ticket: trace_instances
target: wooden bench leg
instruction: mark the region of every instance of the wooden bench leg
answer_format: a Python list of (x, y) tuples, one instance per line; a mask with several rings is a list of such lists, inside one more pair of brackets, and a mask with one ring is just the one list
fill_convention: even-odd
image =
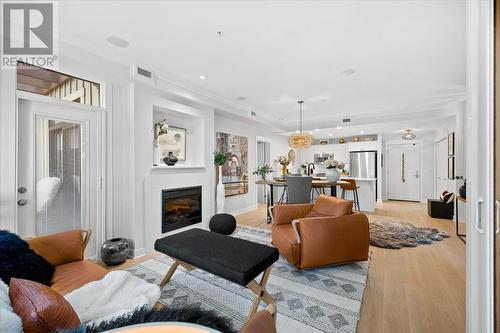
[(179, 262), (176, 260), (174, 260), (173, 264), (167, 272), (160, 284), (160, 288), (161, 288), (170, 281), (178, 266), (179, 266)]
[(248, 315), (247, 321), (257, 312), (260, 302), (264, 301), (267, 305), (274, 304), (274, 300), (272, 296), (267, 292), (265, 288), (271, 272), (271, 267), (268, 267), (264, 272), (264, 273), (259, 284), (254, 280), (250, 282), (247, 286), (256, 296), (253, 302)]

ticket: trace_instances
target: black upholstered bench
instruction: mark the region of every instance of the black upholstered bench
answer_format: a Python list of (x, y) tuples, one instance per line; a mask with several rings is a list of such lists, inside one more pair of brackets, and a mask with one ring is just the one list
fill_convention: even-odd
[[(241, 239), (207, 231), (202, 229), (192, 229), (156, 240), (154, 249), (163, 253), (174, 259), (174, 263), (166, 274), (160, 285), (162, 287), (169, 282), (178, 266), (181, 265), (187, 269), (198, 268), (240, 285), (245, 286), (255, 293), (256, 297), (252, 305), (248, 318), (252, 316), (257, 310), (261, 300), (268, 304), (274, 303), (272, 296), (266, 291), (265, 287), (271, 271), (271, 265), (279, 259), (279, 251), (275, 248)], [(264, 273), (260, 282), (253, 280), (264, 271)]]

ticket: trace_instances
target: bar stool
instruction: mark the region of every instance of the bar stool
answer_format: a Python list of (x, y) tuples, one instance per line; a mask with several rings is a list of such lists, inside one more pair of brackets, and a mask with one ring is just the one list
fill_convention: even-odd
[(360, 186), (357, 186), (355, 179), (342, 179), (342, 180), (347, 182), (350, 184), (343, 184), (339, 186), (342, 190), (341, 198), (345, 200), (345, 191), (353, 191), (353, 197), (354, 209), (360, 211), (358, 191), (359, 187)]

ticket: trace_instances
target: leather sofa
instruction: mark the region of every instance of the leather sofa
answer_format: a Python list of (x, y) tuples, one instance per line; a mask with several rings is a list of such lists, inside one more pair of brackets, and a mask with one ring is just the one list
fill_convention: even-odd
[(286, 205), (277, 205), (272, 208), (272, 243), (289, 262), (298, 268), (302, 269), (367, 260), (369, 247), (369, 225), (366, 215), (358, 212), (352, 214), (352, 202), (334, 197), (322, 195), (314, 203)]
[(43, 257), (51, 264), (56, 267), (52, 282), (51, 288), (63, 295), (81, 287), (86, 284), (93, 281), (99, 280), (107, 274), (107, 270), (93, 262), (89, 260), (84, 260), (84, 252), (91, 235), (91, 230), (73, 230), (64, 232), (32, 238), (27, 241), (30, 247), (38, 254)]

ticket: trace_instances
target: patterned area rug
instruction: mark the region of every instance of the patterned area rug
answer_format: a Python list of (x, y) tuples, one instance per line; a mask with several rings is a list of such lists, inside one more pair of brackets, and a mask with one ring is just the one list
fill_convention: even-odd
[[(369, 262), (365, 262), (301, 271), (297, 271), (282, 257), (274, 264), (267, 288), (274, 298), (278, 309), (277, 332), (293, 333), (298, 332), (355, 332), (368, 272)], [(160, 301), (169, 306), (181, 306), (190, 305), (207, 309), (213, 309), (232, 320), (234, 327), (238, 329), (244, 324), (253, 299), (253, 294), (245, 288), (198, 269), (187, 271), (179, 267), (170, 282), (163, 288)], [(160, 255), (128, 269), (131, 273), (152, 283), (159, 283), (173, 261), (166, 256)], [(233, 236), (259, 243), (271, 245), (271, 230), (247, 227), (238, 227)]]

